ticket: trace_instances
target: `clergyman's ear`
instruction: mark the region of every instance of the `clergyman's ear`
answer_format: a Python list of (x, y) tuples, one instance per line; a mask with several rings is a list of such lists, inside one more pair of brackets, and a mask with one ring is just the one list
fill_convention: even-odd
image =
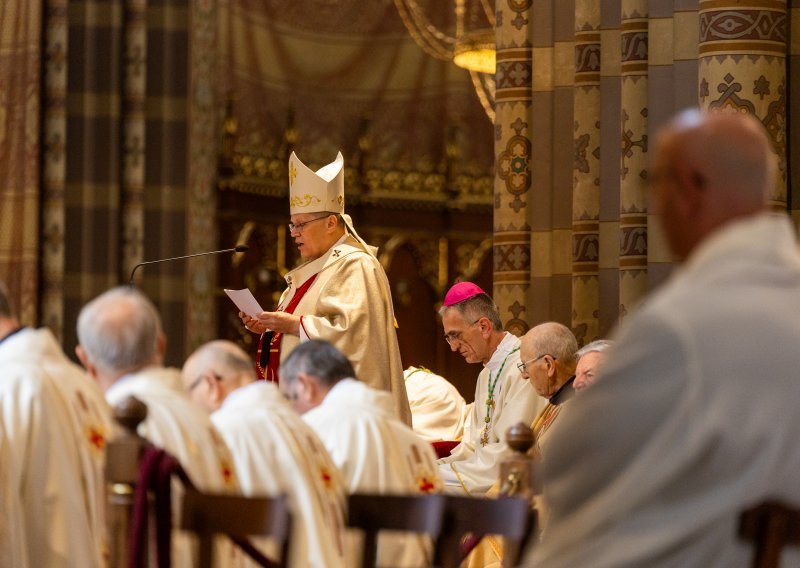
[(80, 362), (86, 371), (92, 376), (96, 376), (96, 369), (92, 364), (90, 358), (82, 346), (79, 343), (75, 348), (75, 352)]

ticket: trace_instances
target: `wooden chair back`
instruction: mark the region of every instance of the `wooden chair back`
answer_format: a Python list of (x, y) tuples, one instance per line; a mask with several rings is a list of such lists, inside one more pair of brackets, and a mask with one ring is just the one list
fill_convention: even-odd
[(360, 529), (364, 533), (361, 567), (370, 568), (377, 566), (378, 533), (383, 530), (403, 531), (428, 534), (435, 540), (439, 534), (444, 510), (444, 496), (434, 494), (393, 495), (353, 494), (348, 498), (348, 526)]
[(435, 564), (444, 568), (455, 568), (462, 562), (461, 539), (468, 533), (479, 535), (498, 535), (505, 537), (504, 566), (515, 566), (520, 553), (520, 544), (532, 527), (535, 517), (527, 499), (515, 497), (501, 497), (496, 499), (455, 496), (448, 495), (445, 499), (445, 511), (442, 528), (436, 548)]
[(128, 567), (129, 541), (134, 495), (134, 487), (138, 478), (140, 458), (145, 448), (149, 446), (148, 442), (137, 434), (138, 425), (147, 417), (147, 406), (135, 397), (128, 397), (113, 409), (115, 418), (121, 427), (120, 432), (106, 445), (106, 456), (105, 475), (107, 487), (108, 516), (107, 521), (109, 540), (109, 560), (108, 564), (110, 568)]
[(183, 498), (180, 528), (197, 534), (199, 542), (199, 568), (211, 568), (213, 556), (213, 543), (215, 535), (224, 534), (234, 538), (244, 538), (250, 536), (261, 536), (273, 538), (281, 550), (280, 562), (263, 565), (270, 566), (287, 566), (289, 546), (291, 538), (291, 517), (288, 501), (284, 495), (274, 498), (250, 497), (203, 493), (188, 488)]
[(742, 513), (740, 517), (739, 532), (739, 537), (754, 544), (754, 550), (752, 567), (757, 568), (778, 568), (783, 548), (788, 545), (800, 545), (800, 509), (792, 507), (777, 501), (766, 501)]

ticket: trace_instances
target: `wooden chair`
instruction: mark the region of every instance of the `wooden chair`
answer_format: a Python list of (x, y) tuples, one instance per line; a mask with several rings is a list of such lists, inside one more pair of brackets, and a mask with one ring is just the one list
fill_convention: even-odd
[(109, 559), (108, 564), (110, 568), (121, 568), (128, 565), (129, 553), (129, 540), (134, 498), (134, 487), (138, 478), (140, 456), (150, 444), (136, 433), (140, 423), (144, 421), (147, 415), (147, 406), (135, 397), (129, 397), (114, 408), (114, 417), (122, 428), (118, 435), (107, 443), (106, 450), (106, 461), (105, 472), (107, 487), (108, 514), (107, 518), (109, 541)]
[(752, 567), (757, 568), (778, 568), (782, 550), (787, 545), (800, 545), (800, 509), (795, 508), (776, 501), (766, 501), (740, 514), (739, 535), (743, 540), (754, 542), (754, 553)]
[(436, 546), (435, 565), (444, 568), (454, 568), (459, 566), (462, 560), (461, 539), (468, 533), (480, 535), (499, 535), (505, 537), (504, 566), (516, 566), (520, 552), (520, 545), (535, 523), (535, 514), (531, 510), (528, 499), (514, 497), (501, 497), (496, 499), (453, 496), (445, 497), (445, 511), (440, 535)]
[(377, 566), (377, 547), (378, 533), (382, 530), (402, 531), (428, 534), (435, 540), (440, 530), (444, 508), (444, 496), (434, 494), (393, 495), (353, 494), (348, 498), (348, 526), (360, 529), (364, 533), (361, 567), (370, 568)]
[(287, 498), (283, 496), (272, 498), (245, 497), (228, 495), (208, 494), (189, 489), (184, 494), (181, 517), (181, 528), (197, 534), (199, 539), (199, 568), (212, 568), (214, 536), (224, 534), (232, 538), (239, 544), (248, 536), (264, 536), (274, 538), (281, 551), (280, 562), (256, 562), (265, 566), (287, 566), (291, 531), (291, 516)]

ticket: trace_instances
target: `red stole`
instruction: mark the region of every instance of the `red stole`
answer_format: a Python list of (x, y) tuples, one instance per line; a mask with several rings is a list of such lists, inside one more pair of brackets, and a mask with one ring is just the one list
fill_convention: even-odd
[[(268, 331), (261, 335), (257, 352), (256, 363), (257, 372), (260, 379), (278, 383), (278, 370), (280, 362), (281, 344), (282, 333), (278, 332)], [(314, 274), (298, 288), (288, 305), (283, 311), (292, 315), (298, 304), (316, 279), (317, 274)], [(263, 354), (263, 347), (266, 340), (269, 345), (268, 358), (267, 354)]]

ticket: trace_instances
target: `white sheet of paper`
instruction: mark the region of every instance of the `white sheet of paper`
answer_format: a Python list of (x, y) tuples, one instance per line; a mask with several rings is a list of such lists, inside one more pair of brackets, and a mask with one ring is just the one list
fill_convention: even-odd
[(239, 309), (239, 310), (252, 317), (256, 317), (260, 313), (264, 311), (249, 289), (245, 288), (245, 289), (238, 290), (224, 289), (225, 292)]

